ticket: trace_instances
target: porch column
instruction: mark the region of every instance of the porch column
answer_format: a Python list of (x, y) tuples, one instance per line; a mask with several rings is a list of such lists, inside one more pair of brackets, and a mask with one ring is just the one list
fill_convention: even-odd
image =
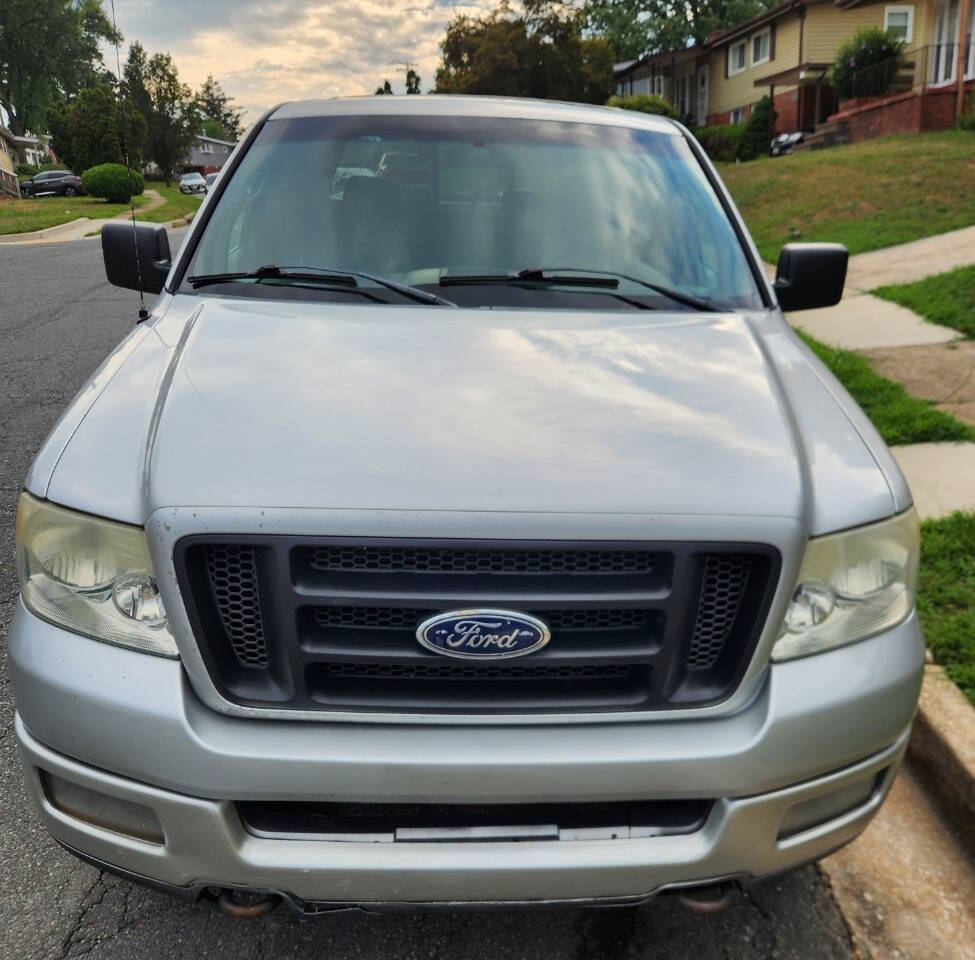
[(768, 119), (768, 125), (769, 153), (771, 153), (771, 141), (775, 134), (775, 111), (774, 107), (775, 93), (775, 88), (774, 84), (770, 84), (769, 93), (770, 105)]
[(957, 79), (956, 112), (956, 118), (962, 116), (964, 109), (965, 79), (965, 68), (967, 64), (968, 46), (966, 39), (968, 24), (969, 0), (959, 0), (958, 43), (958, 49), (956, 73)]

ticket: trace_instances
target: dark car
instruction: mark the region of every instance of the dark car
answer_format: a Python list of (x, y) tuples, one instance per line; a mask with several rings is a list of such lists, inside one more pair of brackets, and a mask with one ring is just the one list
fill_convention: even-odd
[(80, 177), (68, 170), (50, 170), (38, 173), (26, 180), (20, 182), (20, 189), (22, 197), (61, 196), (73, 196), (85, 194)]

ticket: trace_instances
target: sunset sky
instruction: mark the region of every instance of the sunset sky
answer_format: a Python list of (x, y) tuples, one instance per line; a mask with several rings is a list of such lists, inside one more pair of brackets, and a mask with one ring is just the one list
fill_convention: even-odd
[[(398, 93), (403, 91), (404, 75), (396, 70), (398, 60), (417, 63), (424, 93), (432, 87), (446, 23), (458, 12), (477, 13), (494, 5), (480, 0), (468, 4), (429, 0), (338, 0), (327, 3), (291, 0), (115, 0), (118, 27), (124, 36), (123, 62), (129, 42), (140, 40), (149, 53), (169, 52), (174, 56), (182, 79), (196, 89), (210, 72), (246, 112), (245, 122), (253, 121), (263, 109), (284, 100), (370, 93), (388, 77)], [(114, 69), (114, 50), (105, 60)]]

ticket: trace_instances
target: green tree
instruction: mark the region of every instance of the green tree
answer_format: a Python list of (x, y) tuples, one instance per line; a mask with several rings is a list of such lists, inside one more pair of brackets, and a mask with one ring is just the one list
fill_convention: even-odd
[(392, 95), (394, 91), (393, 90), (389, 80), (388, 79), (384, 81), (382, 86), (376, 88), (375, 95)]
[(614, 60), (618, 62), (639, 59), (651, 47), (651, 39), (646, 24), (644, 9), (644, 0), (588, 0), (585, 5), (586, 27), (589, 34), (604, 38), (612, 45)]
[(48, 128), (52, 135), (52, 147), (59, 158), (78, 173), (94, 166), (107, 163), (124, 164), (127, 156), (130, 165), (137, 166), (142, 163), (147, 133), (146, 121), (136, 107), (128, 99), (120, 101), (114, 89), (106, 83), (102, 82), (81, 92), (71, 104), (62, 104), (51, 109), (48, 114)]
[(612, 43), (618, 59), (623, 60), (639, 56), (638, 47), (644, 53), (683, 48), (691, 43), (702, 44), (712, 31), (736, 26), (779, 4), (780, 0), (586, 0), (585, 11), (587, 26), (592, 34), (604, 37)]
[(178, 72), (171, 55), (158, 53), (149, 58), (141, 45), (135, 42), (130, 49), (124, 72), (124, 81), (127, 96), (143, 114), (147, 123), (146, 154), (159, 168), (168, 186), (176, 166), (185, 155), (201, 128), (202, 120), (197, 101), (189, 87), (179, 80)]
[(450, 22), (441, 45), (442, 61), (437, 71), (435, 93), (489, 94), (543, 98), (603, 104), (612, 90), (613, 50), (609, 40), (585, 36), (585, 12), (556, 0), (524, 0), (519, 11), (515, 11), (508, 0), (502, 0), (495, 10), (482, 17), (459, 15)]
[(105, 72), (100, 46), (101, 41), (113, 42), (118, 36), (105, 14), (100, 0), (4, 0), (0, 5), (0, 104), (8, 115), (10, 130), (21, 135), (28, 130), (43, 132), (49, 107), (60, 101), (70, 100), (82, 90), (104, 78)]
[[(242, 131), (242, 110), (234, 106), (232, 99), (225, 94), (221, 85), (209, 74), (197, 95), (197, 103), (200, 113), (204, 119), (204, 131), (210, 136), (235, 142), (240, 139)], [(212, 133), (207, 130), (217, 130), (221, 132)]]
[(406, 94), (411, 95), (419, 95), (421, 92), (421, 79), (418, 73), (411, 67), (407, 69), (405, 81), (406, 89)]

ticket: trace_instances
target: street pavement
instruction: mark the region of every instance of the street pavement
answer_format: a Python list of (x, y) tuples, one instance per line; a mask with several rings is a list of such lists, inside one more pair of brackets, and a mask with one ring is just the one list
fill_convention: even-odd
[[(813, 866), (756, 887), (724, 914), (706, 918), (689, 913), (672, 898), (662, 898), (638, 909), (436, 913), (377, 916), (342, 914), (307, 923), (232, 920), (208, 908), (193, 907), (100, 873), (63, 852), (47, 836), (30, 806), (22, 781), (12, 732), (13, 698), (5, 655), (0, 673), (0, 960), (48, 960), (86, 956), (92, 960), (210, 960), (263, 960), (267, 958), (316, 958), (374, 960), (454, 958), (494, 960), (625, 960), (713, 960), (851, 960), (850, 937), (825, 880)], [(62, 408), (136, 319), (137, 296), (105, 283), (98, 240), (91, 239), (39, 246), (0, 246), (0, 633), (5, 638), (17, 595), (12, 536), (17, 496), (33, 455)]]

